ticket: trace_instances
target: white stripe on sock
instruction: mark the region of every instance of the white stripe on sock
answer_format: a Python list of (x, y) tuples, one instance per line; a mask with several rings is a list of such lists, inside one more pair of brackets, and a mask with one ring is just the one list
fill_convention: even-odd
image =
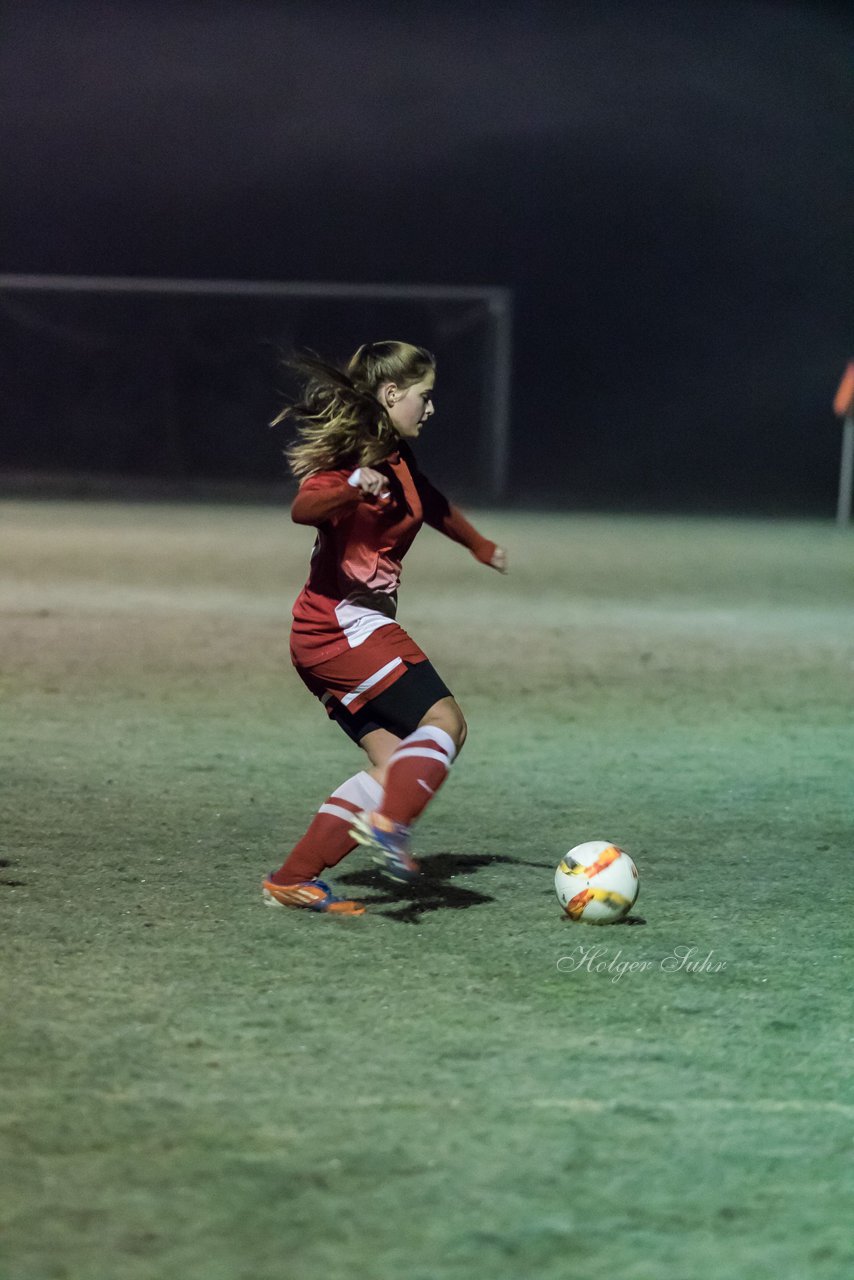
[(359, 783), (360, 795), (357, 801), (362, 809), (369, 811), (378, 808), (383, 794), (383, 788), (379, 781), (365, 771), (357, 775), (354, 781)]
[(404, 740), (402, 745), (413, 745), (418, 741), (431, 740), (448, 755), (449, 763), (453, 761), (457, 753), (456, 745), (450, 735), (440, 727), (426, 725), (417, 729)]
[(405, 746), (397, 749), (389, 761), (389, 768), (398, 760), (409, 757), (421, 757), (439, 760), (449, 768), (450, 762), (447, 756), (442, 752), (417, 745), (410, 746)]
[(382, 789), (379, 783), (365, 771), (361, 771), (341, 784), (328, 799), (333, 803), (336, 799), (346, 801), (356, 806), (360, 810), (369, 810), (377, 807), (378, 802), (382, 794)]
[(344, 820), (351, 824), (354, 816), (354, 811), (341, 806), (328, 803), (323, 803), (318, 810), (318, 814), (328, 814)]

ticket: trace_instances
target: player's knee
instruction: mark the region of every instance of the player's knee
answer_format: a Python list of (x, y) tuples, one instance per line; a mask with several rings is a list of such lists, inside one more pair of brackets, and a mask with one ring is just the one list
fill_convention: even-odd
[(467, 725), (461, 709), (454, 699), (448, 698), (435, 704), (422, 719), (419, 727), (426, 726), (432, 726), (441, 729), (450, 736), (455, 745), (457, 754), (461, 750), (465, 742), (467, 734)]

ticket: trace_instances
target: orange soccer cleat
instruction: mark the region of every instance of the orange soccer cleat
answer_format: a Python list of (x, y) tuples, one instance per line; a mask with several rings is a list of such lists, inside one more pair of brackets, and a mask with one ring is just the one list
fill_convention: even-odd
[(268, 879), (262, 883), (265, 905), (307, 909), (311, 911), (350, 916), (365, 914), (365, 905), (360, 902), (336, 896), (327, 884), (319, 880), (314, 880), (286, 885), (280, 885)]

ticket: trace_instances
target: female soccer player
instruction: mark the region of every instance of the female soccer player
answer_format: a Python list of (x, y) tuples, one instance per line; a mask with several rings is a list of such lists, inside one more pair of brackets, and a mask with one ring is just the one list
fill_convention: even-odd
[(399, 342), (387, 341), (360, 346), (343, 373), (314, 359), (299, 362), (308, 380), (303, 401), (287, 408), (274, 420), (296, 419), (298, 440), (286, 451), (292, 471), (302, 480), (291, 511), (293, 521), (318, 528), (307, 581), (294, 606), (290, 656), (301, 678), (347, 735), (365, 751), (371, 766), (343, 782), (321, 806), (308, 829), (281, 866), (262, 883), (265, 900), (271, 904), (349, 915), (363, 914), (364, 904), (337, 897), (320, 877), (361, 843), (391, 878), (406, 883), (420, 873), (409, 847), (410, 828), (441, 786), (467, 735), (461, 708), (423, 652), (395, 621), (401, 562), (424, 521), (469, 549), (480, 562), (505, 572), (506, 551), (481, 535), (418, 469), (409, 446), (432, 415), (435, 360), (427, 350)]

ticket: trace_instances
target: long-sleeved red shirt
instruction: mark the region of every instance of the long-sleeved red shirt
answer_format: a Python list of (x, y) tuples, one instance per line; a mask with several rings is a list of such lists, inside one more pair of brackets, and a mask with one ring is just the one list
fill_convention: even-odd
[(307, 668), (361, 643), (375, 630), (395, 620), (402, 561), (423, 522), (466, 547), (483, 563), (490, 563), (497, 545), (481, 536), (459, 511), (418, 469), (408, 447), (402, 444), (399, 450), (375, 468), (388, 478), (389, 499), (385, 502), (364, 495), (349, 482), (350, 469), (314, 473), (302, 483), (292, 506), (292, 520), (318, 528), (308, 579), (294, 606), (291, 645), (294, 660)]

